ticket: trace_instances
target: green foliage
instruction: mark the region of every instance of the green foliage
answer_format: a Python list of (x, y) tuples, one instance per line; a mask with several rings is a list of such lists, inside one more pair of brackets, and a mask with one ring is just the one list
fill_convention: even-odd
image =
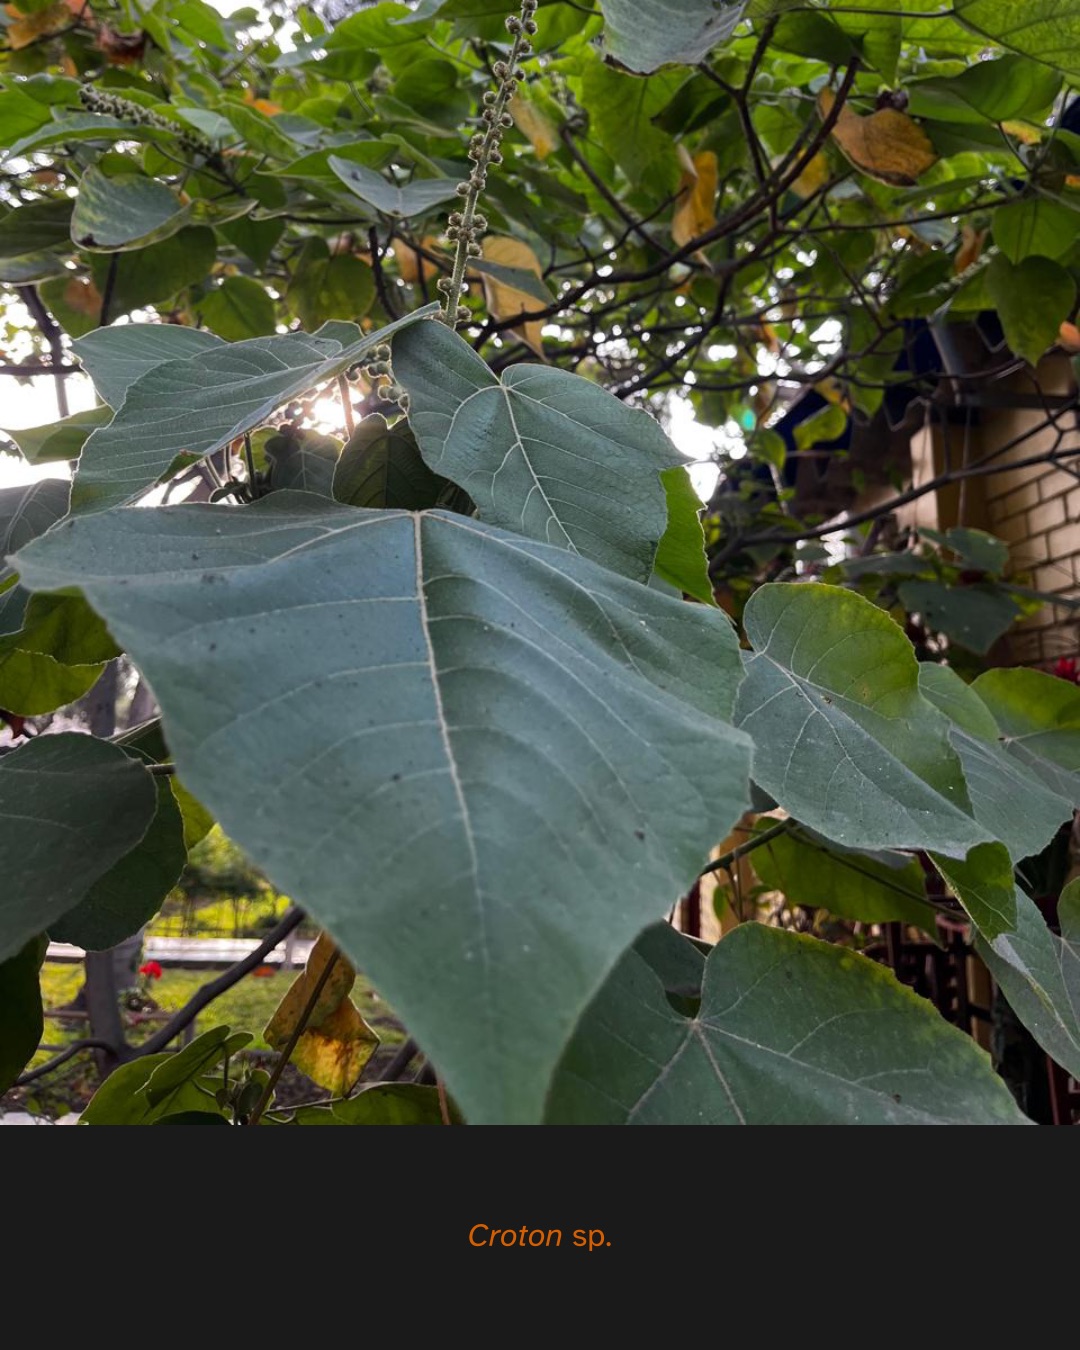
[[(1065, 892), (1055, 933), (1030, 898), (1032, 869), (1080, 802), (1080, 692), (1036, 671), (978, 671), (981, 658), (1039, 599), (1012, 571), (1004, 542), (970, 527), (925, 532), (911, 545), (859, 535), (857, 555), (832, 563), (813, 541), (830, 530), (831, 503), (806, 503), (806, 471), (851, 433), (851, 480), (905, 496), (892, 467), (856, 457), (893, 385), (912, 381), (909, 342), (993, 308), (1012, 353), (1035, 366), (1076, 317), (1078, 137), (1048, 123), (1077, 68), (1080, 4), (967, 0), (941, 7), (601, 0), (600, 8), (526, 3), (508, 41), (505, 0), (378, 3), (325, 31), (309, 14), (295, 49), (195, 0), (163, 0), (124, 26), (144, 49), (123, 67), (107, 61), (103, 9), (93, 3), (25, 43), (12, 23), (0, 54), (0, 279), (19, 290), (9, 333), (46, 366), (62, 352), (93, 379), (100, 407), (11, 435), (26, 463), (70, 462), (73, 485), (50, 481), (0, 491), (0, 709), (13, 737), (83, 694), (120, 649), (153, 687), (161, 723), (115, 741), (51, 732), (0, 753), (0, 1080), (14, 1079), (41, 1036), (38, 967), (46, 934), (107, 948), (152, 918), (189, 857), (205, 878), (241, 895), (268, 878), (306, 910), (386, 997), (450, 1091), (373, 1081), (332, 1104), (287, 1111), (266, 1069), (224, 1071), (246, 1037), (214, 1026), (179, 1053), (138, 1056), (109, 1076), (83, 1118), (92, 1123), (211, 1123), (1016, 1122), (1022, 1119), (981, 1051), (884, 970), (848, 949), (750, 921), (705, 953), (657, 923), (691, 887), (720, 839), (763, 800), (790, 819), (747, 838), (763, 883), (839, 925), (901, 923), (934, 934), (936, 909), (962, 907), (999, 988), (1047, 1053), (1078, 1073), (1077, 897)], [(702, 513), (682, 458), (662, 431), (681, 397), (725, 446), (723, 488)], [(785, 430), (786, 404), (813, 385), (820, 410)], [(956, 899), (926, 890), (930, 858)], [(437, 289), (461, 328), (433, 319)], [(218, 823), (246, 856), (226, 858)]]

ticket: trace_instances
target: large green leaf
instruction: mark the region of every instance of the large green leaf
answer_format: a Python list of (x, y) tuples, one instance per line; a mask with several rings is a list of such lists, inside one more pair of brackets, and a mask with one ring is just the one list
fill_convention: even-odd
[(606, 49), (622, 66), (639, 73), (649, 73), (668, 63), (695, 65), (716, 45), (731, 36), (746, 10), (746, 0), (600, 0), (605, 21), (604, 38)]
[(200, 299), (198, 307), (203, 322), (217, 334), (228, 341), (239, 341), (258, 336), (270, 334), (275, 331), (275, 304), (265, 288), (252, 278), (239, 275), (225, 278), (222, 284)]
[(442, 1120), (437, 1088), (416, 1084), (387, 1083), (368, 1086), (351, 1097), (328, 1106), (306, 1106), (294, 1113), (287, 1123), (297, 1125), (442, 1125)]
[(329, 497), (333, 496), (336, 466), (342, 449), (340, 440), (311, 431), (296, 431), (286, 427), (269, 438), (265, 443), (264, 450), (270, 469), (270, 483), (275, 490), (286, 489), (313, 492)]
[[(923, 695), (954, 722), (949, 736), (962, 764), (974, 815), (994, 839), (1002, 842), (1015, 862), (1040, 853), (1080, 801), (1080, 794), (1055, 790), (1056, 774), (1048, 783), (1029, 762), (1012, 753), (1000, 739), (998, 728), (989, 709), (972, 687), (965, 685), (958, 675), (947, 667), (926, 663), (919, 665), (919, 685)], [(1080, 721), (1073, 736), (1080, 741)], [(1044, 726), (1052, 721), (1047, 715)], [(1066, 786), (1056, 783), (1057, 790)]]
[[(17, 550), (32, 539), (43, 533), (67, 513), (70, 485), (65, 479), (47, 478), (30, 483), (0, 490), (0, 560)], [(6, 574), (0, 571), (0, 577)]]
[(116, 945), (136, 932), (157, 913), (169, 892), (178, 880), (187, 856), (182, 815), (167, 778), (157, 780), (157, 811), (142, 840), (103, 877), (93, 885), (79, 904), (50, 926), (49, 936), (56, 941), (69, 942), (88, 950), (104, 950)]
[(644, 79), (612, 69), (593, 55), (583, 66), (579, 84), (579, 102), (588, 109), (590, 134), (633, 184), (648, 182), (650, 193), (674, 193), (678, 188), (679, 164), (674, 139), (657, 126), (654, 120), (672, 98), (687, 76), (684, 70), (667, 70)]
[(557, 1071), (549, 1102), (548, 1122), (583, 1124), (1019, 1124), (1025, 1122), (982, 1050), (882, 967), (858, 955), (804, 936), (751, 923), (739, 926), (718, 944), (706, 963), (699, 1013), (688, 1018), (675, 1010), (656, 971), (638, 949), (626, 955), (587, 1012)]
[(1015, 668), (990, 670), (979, 676), (972, 686), (995, 720), (1004, 746), (1009, 755), (1026, 767), (1055, 794), (1075, 806), (1080, 806), (1080, 689), (1071, 683), (1034, 670)]
[(979, 940), (976, 946), (1009, 1003), (1039, 1044), (1074, 1077), (1080, 1078), (1080, 883), (1074, 881), (1062, 892), (1057, 906), (1061, 935), (1052, 934), (1032, 900), (1018, 890), (1015, 930), (989, 940)]
[(997, 310), (1009, 348), (1034, 366), (1057, 338), (1061, 324), (1071, 312), (1076, 296), (1076, 283), (1072, 275), (1060, 264), (1042, 256), (1030, 255), (1014, 265), (1003, 254), (998, 254), (986, 270), (986, 283), (989, 294)]
[(327, 163), (343, 184), (358, 198), (384, 214), (404, 218), (427, 214), (436, 206), (448, 201), (456, 196), (456, 180), (449, 178), (418, 179), (402, 185), (392, 183), (375, 171), (340, 156), (331, 155)]
[(1019, 264), (1032, 254), (1056, 260), (1065, 256), (1073, 248), (1080, 225), (1080, 214), (1064, 203), (1038, 196), (1013, 201), (997, 208), (993, 215), (993, 239), (1003, 254), (1012, 264)]
[(114, 409), (120, 407), (130, 386), (149, 370), (166, 362), (190, 358), (222, 345), (222, 340), (212, 333), (175, 324), (126, 324), (96, 329), (73, 343), (74, 352), (93, 382), (100, 397)]
[[(33, 464), (77, 458), (85, 441), (92, 430), (107, 423), (112, 418), (112, 409), (108, 407), (95, 407), (72, 415), (57, 422), (33, 428), (3, 430), (18, 447), (27, 461)], [(63, 483), (66, 510), (68, 484)]]
[(141, 248), (177, 234), (188, 222), (191, 214), (190, 207), (182, 205), (176, 194), (164, 184), (140, 174), (119, 174), (112, 177), (92, 166), (82, 176), (71, 222), (71, 239), (82, 249), (93, 252), (110, 252)]
[(154, 817), (156, 798), (153, 780), (143, 768), (117, 747), (84, 735), (61, 733), (37, 738), (0, 758), (0, 875), (5, 879), (0, 895), (0, 960), (5, 960), (82, 900), (89, 888), (140, 841)]
[(314, 335), (290, 334), (219, 346), (149, 369), (128, 387), (124, 402), (111, 424), (91, 435), (83, 449), (73, 490), (73, 510), (99, 510), (132, 500), (158, 479), (181, 450), (198, 456), (209, 454), (262, 423), (280, 404), (346, 369), (397, 329), (414, 321), (423, 311), (364, 336), (352, 325), (332, 324)]
[(482, 520), (575, 552), (640, 581), (647, 581), (667, 522), (666, 493), (659, 473), (683, 461), (657, 423), (646, 413), (632, 409), (592, 382), (559, 369), (530, 364), (511, 366), (498, 379), (463, 339), (441, 323), (430, 321), (399, 334), (393, 343), (393, 370), (410, 395), (409, 420), (428, 466), (462, 487), (476, 503)]
[(305, 329), (313, 329), (330, 320), (354, 320), (363, 317), (370, 308), (375, 297), (375, 285), (371, 267), (359, 258), (347, 253), (332, 255), (326, 241), (313, 237), (306, 242), (296, 263), (288, 292), (288, 299)]
[(661, 473), (667, 504), (667, 526), (659, 542), (654, 561), (654, 570), (658, 576), (680, 591), (706, 604), (715, 604), (705, 551), (704, 533), (700, 517), (702, 505), (686, 468), (677, 466)]
[(44, 1022), (39, 973), (48, 945), (45, 937), (34, 937), (19, 951), (0, 964), (0, 1097), (8, 1090), (35, 1053), (41, 1040)]
[(747, 660), (747, 678), (739, 693), (736, 722), (755, 738), (754, 780), (797, 819), (844, 846), (874, 849), (934, 849), (951, 856), (963, 856), (970, 847), (991, 837), (971, 816), (960, 763), (948, 740), (949, 721), (918, 692), (918, 664), (909, 640), (887, 614), (854, 592), (820, 584), (768, 584), (756, 591), (746, 606), (743, 623), (754, 650)]
[(146, 305), (169, 301), (185, 288), (204, 279), (213, 267), (217, 254), (217, 242), (213, 230), (205, 226), (191, 226), (148, 246), (108, 256), (98, 253), (90, 254), (91, 271), (98, 291), (103, 294), (108, 287), (108, 277), (112, 273), (110, 316), (114, 318)]
[[(783, 893), (790, 903), (814, 908), (819, 907), (846, 918), (873, 925), (897, 920), (932, 933), (936, 931), (934, 909), (926, 903), (923, 871), (917, 860), (900, 855), (882, 855), (842, 849), (806, 831), (787, 831), (754, 851), (753, 866), (764, 885)], [(765, 820), (759, 828), (764, 829), (772, 822)]]
[(746, 806), (749, 744), (727, 721), (740, 673), (736, 638), (724, 615), (663, 596), (569, 553), (443, 513), (367, 512), (284, 491), (246, 508), (183, 507), (94, 514), (31, 546), (18, 557), (24, 582), (43, 589), (81, 587), (152, 683), (180, 776), (276, 883), (326, 926), (386, 997), (440, 1068), (470, 1121), (536, 1120), (551, 1070), (581, 1011), (634, 934), (684, 893), (714, 842)]
[(953, 11), (963, 24), (982, 37), (1034, 59), (1068, 75), (1080, 75), (1080, 11), (1072, 0), (1025, 0), (1021, 6), (1013, 0), (954, 0)]
[(410, 510), (422, 510), (435, 506), (447, 484), (446, 480), (433, 473), (424, 462), (411, 430), (404, 420), (391, 427), (380, 414), (373, 414), (360, 422), (342, 451), (337, 464), (333, 484), (333, 496), (345, 504), (371, 509), (386, 508)]
[(982, 119), (1002, 122), (1046, 111), (1050, 108), (1060, 88), (1061, 76), (1043, 66), (1018, 55), (1006, 55), (994, 60), (978, 60), (957, 75), (919, 80), (906, 86), (912, 113), (944, 121), (977, 122)]
[(21, 205), (7, 213), (0, 221), (0, 258), (15, 258), (68, 245), (70, 224), (74, 202), (67, 198), (60, 198)]
[(992, 585), (950, 586), (935, 580), (913, 580), (903, 582), (898, 588), (898, 596), (905, 609), (921, 615), (927, 626), (943, 633), (960, 646), (981, 654), (987, 653), (995, 641), (1005, 633), (1022, 611), (1014, 599), (1003, 590)]
[(154, 1107), (148, 1101), (147, 1086), (154, 1073), (167, 1068), (177, 1056), (170, 1052), (162, 1052), (137, 1058), (115, 1070), (99, 1088), (82, 1114), (79, 1123), (90, 1125), (130, 1125), (155, 1124), (164, 1116), (182, 1111), (199, 1111), (219, 1115), (220, 1111), (209, 1085), (196, 1079), (187, 1079)]

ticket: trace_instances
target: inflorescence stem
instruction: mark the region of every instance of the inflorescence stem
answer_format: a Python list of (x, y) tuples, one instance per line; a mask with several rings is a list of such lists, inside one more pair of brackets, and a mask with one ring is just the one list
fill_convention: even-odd
[(505, 130), (514, 122), (507, 108), (525, 74), (517, 62), (532, 53), (530, 37), (536, 33), (537, 25), (533, 17), (538, 7), (538, 0), (521, 0), (520, 16), (509, 16), (505, 25), (514, 38), (509, 60), (496, 62), (492, 69), (499, 82), (497, 90), (485, 92), (482, 117), (485, 127), (473, 136), (468, 153), (474, 165), (468, 180), (457, 184), (456, 193), (464, 199), (463, 209), (450, 214), (447, 235), (456, 245), (452, 274), (436, 283), (444, 298), (444, 306), (439, 318), (451, 328), (470, 317), (469, 308), (459, 304), (469, 260), (482, 254), (479, 238), (487, 228), (487, 219), (476, 211), (479, 198), (486, 184), (488, 166), (503, 162), (499, 145)]

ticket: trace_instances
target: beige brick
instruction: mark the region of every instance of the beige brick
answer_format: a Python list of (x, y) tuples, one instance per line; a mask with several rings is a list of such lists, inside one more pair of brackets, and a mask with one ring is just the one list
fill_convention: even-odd
[(990, 480), (989, 499), (1000, 505), (1003, 515), (1012, 515), (1037, 504), (1039, 500), (1037, 483), (1031, 480), (1029, 473), (1019, 475), (1015, 472), (993, 476)]
[(1041, 562), (1047, 561), (1050, 556), (1046, 534), (1040, 534), (1019, 539), (1010, 549), (1010, 559), (1014, 569), (1030, 567)]
[(990, 531), (1010, 544), (1019, 544), (1032, 536), (1026, 513), (1020, 513), (998, 519), (991, 511), (990, 516)]
[(1066, 511), (1068, 519), (1080, 519), (1080, 486), (1075, 486), (1068, 493), (1066, 499)]
[(1072, 566), (1053, 563), (1036, 569), (1033, 576), (1033, 585), (1036, 590), (1046, 593), (1052, 593), (1073, 588)]
[(1038, 490), (1042, 501), (1046, 501), (1066, 495), (1074, 480), (1068, 475), (1064, 474), (1059, 470), (1052, 470), (1046, 474), (1042, 475), (1037, 481)]
[(1050, 531), (1048, 537), (1049, 555), (1051, 559), (1059, 560), (1070, 559), (1080, 553), (1080, 521), (1070, 521), (1061, 526)]
[(1028, 513), (1029, 522), (1032, 535), (1058, 526), (1064, 524), (1066, 518), (1064, 500), (1058, 497), (1042, 503)]

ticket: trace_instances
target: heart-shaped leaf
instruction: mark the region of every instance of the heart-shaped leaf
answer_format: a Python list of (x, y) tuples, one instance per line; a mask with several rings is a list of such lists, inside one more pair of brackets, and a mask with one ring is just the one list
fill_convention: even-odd
[(580, 554), (636, 580), (647, 581), (667, 520), (666, 494), (659, 473), (684, 461), (650, 415), (632, 409), (592, 382), (564, 371), (531, 364), (512, 366), (498, 379), (463, 339), (439, 322), (418, 324), (394, 338), (393, 370), (410, 395), (409, 420), (429, 467), (462, 487), (476, 503), (482, 520)]
[(261, 867), (323, 925), (381, 991), (435, 1061), (471, 1121), (536, 1121), (551, 1071), (583, 1008), (634, 935), (686, 890), (714, 844), (746, 806), (749, 744), (726, 720), (740, 676), (737, 643), (728, 619), (714, 610), (673, 600), (560, 550), (443, 513), (367, 512), (284, 491), (245, 508), (185, 507), (125, 511), (80, 518), (19, 555), (24, 583), (46, 589), (80, 586), (153, 685), (180, 776)]

